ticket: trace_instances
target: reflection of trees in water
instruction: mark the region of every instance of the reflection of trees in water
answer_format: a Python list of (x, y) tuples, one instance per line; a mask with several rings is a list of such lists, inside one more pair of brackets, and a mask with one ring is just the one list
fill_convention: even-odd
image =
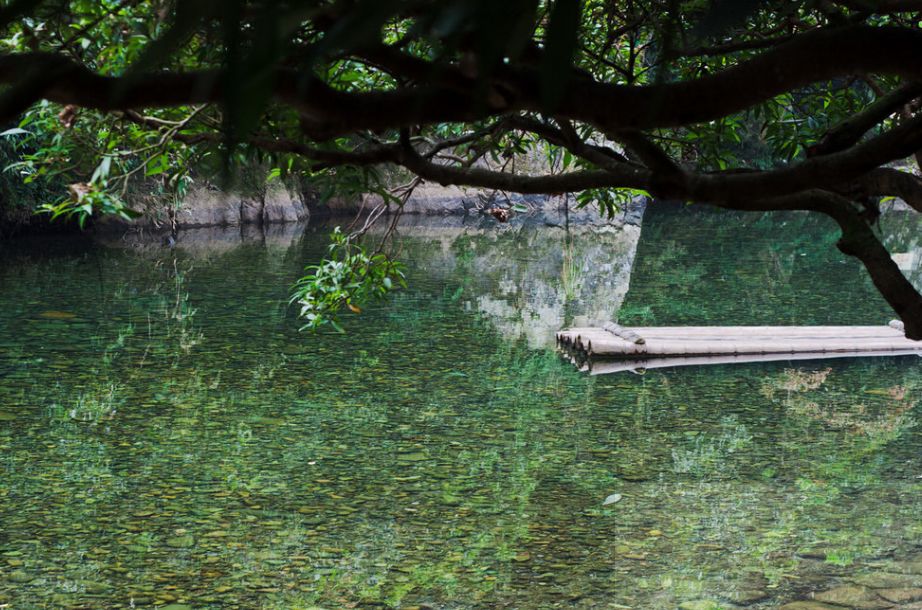
[[(857, 443), (867, 442), (868, 448), (876, 448), (896, 439), (916, 426), (917, 422), (909, 414), (916, 405), (922, 383), (914, 379), (905, 379), (903, 383), (882, 382), (886, 387), (866, 389), (861, 393), (824, 388), (834, 369), (826, 368), (814, 371), (787, 368), (780, 377), (765, 379), (759, 392), (773, 402), (780, 402), (786, 412), (794, 418), (816, 422), (831, 430), (842, 431), (858, 438)], [(876, 397), (875, 405), (868, 404), (869, 397)]]
[[(894, 316), (859, 264), (837, 251), (835, 244), (841, 232), (829, 219), (806, 213), (766, 214), (760, 217), (692, 208), (652, 207), (646, 215), (622, 322), (629, 324), (881, 324)], [(917, 252), (906, 272), (916, 282), (922, 281), (919, 239), (922, 220), (917, 216), (894, 212), (883, 215), (880, 225), (891, 253)]]
[(892, 212), (881, 217), (880, 224), (884, 234), (884, 242), (902, 271), (913, 283), (917, 289), (922, 288), (922, 218), (916, 212)]
[(566, 303), (570, 303), (578, 299), (585, 277), (584, 272), (586, 260), (581, 256), (572, 240), (568, 239), (564, 248), (560, 279), (564, 297)]
[(416, 261), (423, 260), (430, 272), (462, 284), (465, 288), (463, 300), (467, 306), (484, 314), (505, 339), (524, 339), (532, 348), (552, 345), (555, 332), (564, 326), (599, 324), (615, 318), (628, 289), (635, 250), (640, 231), (638, 227), (580, 226), (566, 231), (560, 227), (528, 226), (503, 230), (455, 227), (422, 226), (401, 228), (407, 258)]
[(197, 311), (190, 303), (190, 296), (186, 286), (187, 276), (192, 270), (194, 266), (192, 262), (186, 262), (182, 264), (174, 257), (170, 262), (163, 264), (169, 279), (164, 292), (161, 296), (160, 314), (166, 330), (165, 335), (167, 342), (175, 344), (176, 358), (182, 355), (188, 355), (195, 346), (201, 342), (203, 335), (196, 327), (194, 321)]

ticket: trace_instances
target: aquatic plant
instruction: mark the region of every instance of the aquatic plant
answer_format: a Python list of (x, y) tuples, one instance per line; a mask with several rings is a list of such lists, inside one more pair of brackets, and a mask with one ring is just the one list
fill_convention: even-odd
[(680, 474), (693, 474), (698, 476), (713, 475), (728, 475), (734, 468), (731, 459), (733, 454), (747, 447), (751, 442), (753, 437), (748, 431), (745, 425), (739, 424), (735, 416), (728, 416), (721, 421), (719, 434), (712, 438), (708, 438), (702, 435), (696, 435), (689, 446), (672, 448), (673, 471)]
[(119, 396), (121, 389), (119, 385), (113, 382), (101, 384), (80, 393), (67, 412), (67, 416), (76, 421), (97, 424), (105, 420), (114, 418), (121, 403)]

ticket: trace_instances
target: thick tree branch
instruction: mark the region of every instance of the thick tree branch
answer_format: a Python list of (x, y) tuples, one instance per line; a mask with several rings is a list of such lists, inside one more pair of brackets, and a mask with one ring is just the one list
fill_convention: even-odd
[(855, 26), (808, 32), (736, 66), (699, 79), (645, 87), (603, 85), (584, 79), (572, 79), (569, 93), (556, 111), (559, 115), (605, 128), (631, 128), (642, 130), (664, 127), (673, 127), (714, 120), (745, 109), (783, 93), (816, 82), (856, 73), (877, 73), (901, 76), (909, 80), (922, 80), (922, 63), (915, 60), (922, 52), (922, 31), (905, 28)]
[(911, 339), (922, 340), (922, 297), (905, 277), (892, 257), (860, 213), (852, 211), (846, 212), (840, 209), (834, 214), (830, 214), (838, 223), (842, 231), (842, 236), (837, 244), (838, 248), (844, 253), (859, 258), (867, 270), (875, 286), (884, 297), (904, 323), (906, 336)]
[(404, 140), (395, 154), (393, 160), (426, 180), (444, 185), (462, 185), (529, 194), (549, 194), (573, 192), (596, 188), (609, 188), (615, 185), (637, 188), (644, 188), (649, 178), (646, 172), (625, 164), (618, 174), (611, 170), (605, 171), (582, 171), (543, 176), (520, 175), (489, 170), (477, 167), (463, 168), (436, 164), (423, 158)]
[(641, 132), (634, 130), (621, 130), (616, 132), (610, 132), (606, 134), (610, 139), (620, 142), (630, 154), (654, 172), (655, 175), (666, 181), (680, 183), (684, 181), (684, 171), (669, 155)]
[[(582, 77), (572, 77), (567, 91), (554, 114), (562, 118), (585, 122), (602, 129), (647, 129), (678, 126), (713, 120), (737, 112), (787, 91), (815, 82), (853, 73), (868, 72), (900, 76), (912, 80), (922, 80), (922, 32), (914, 29), (861, 26), (809, 32), (743, 63), (710, 76), (683, 82), (638, 87), (606, 84)], [(275, 99), (302, 111), (310, 137), (324, 139), (353, 132), (446, 122), (473, 121), (518, 110), (545, 111), (538, 72), (530, 67), (511, 67), (498, 70), (490, 91), (503, 91), (482, 100), (474, 93), (481, 90), (473, 79), (466, 93), (439, 83), (371, 93), (347, 93), (332, 89), (315, 76), (287, 69), (277, 70)], [(108, 111), (137, 108), (223, 102), (222, 73), (217, 69), (176, 74), (152, 73), (113, 77), (100, 76), (64, 56), (37, 53), (0, 55), (0, 83), (30, 82), (16, 106), (43, 98)]]
[[(643, 151), (642, 159), (648, 169), (602, 153), (600, 148), (583, 144), (571, 126), (559, 129), (527, 117), (507, 117), (481, 130), (431, 145), (423, 154), (399, 144), (383, 144), (355, 151), (337, 150), (309, 145), (303, 142), (260, 136), (249, 137), (247, 144), (272, 152), (296, 154), (316, 162), (318, 167), (397, 163), (433, 182), (484, 187), (522, 193), (561, 193), (596, 188), (633, 188), (646, 190), (661, 197), (713, 203), (783, 197), (818, 188), (852, 193), (856, 184), (860, 185), (862, 195), (897, 195), (915, 207), (920, 204), (919, 179), (909, 174), (879, 167), (894, 160), (906, 157), (922, 147), (922, 117), (917, 117), (881, 135), (839, 152), (812, 158), (790, 167), (767, 171), (730, 171), (705, 174), (684, 171), (639, 133), (621, 132), (620, 137)], [(599, 167), (600, 171), (573, 172), (554, 176), (525, 176), (474, 168), (462, 168), (428, 162), (437, 154), (472, 138), (511, 129), (528, 131), (567, 148)], [(189, 143), (220, 141), (220, 133), (178, 134), (174, 138)], [(157, 129), (164, 128), (162, 121), (149, 119), (135, 113), (126, 113), (127, 118)]]
[(845, 149), (859, 141), (864, 134), (893, 114), (897, 112), (906, 104), (918, 97), (922, 96), (922, 81), (904, 85), (881, 97), (861, 111), (831, 128), (816, 145), (809, 149), (809, 155), (814, 156), (827, 154)]
[(841, 5), (853, 10), (881, 14), (888, 14), (900, 12), (907, 12), (922, 11), (922, 1), (918, 0), (834, 0), (836, 4)]
[(816, 188), (837, 189), (884, 164), (910, 156), (922, 146), (922, 117), (917, 117), (879, 136), (840, 152), (810, 159), (788, 168), (761, 172), (719, 172), (711, 174), (689, 174), (686, 188), (690, 198), (700, 201), (723, 201), (756, 196), (763, 198), (778, 197)]
[(911, 207), (917, 211), (922, 212), (922, 180), (917, 175), (891, 168), (878, 168), (869, 172), (856, 181), (857, 186), (866, 194), (872, 196), (893, 196), (901, 198)]

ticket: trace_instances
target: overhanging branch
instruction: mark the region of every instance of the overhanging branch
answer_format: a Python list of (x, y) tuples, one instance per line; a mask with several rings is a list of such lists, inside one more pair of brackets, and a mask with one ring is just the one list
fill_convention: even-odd
[(827, 154), (845, 149), (859, 141), (864, 134), (893, 114), (897, 112), (906, 104), (918, 97), (922, 96), (922, 82), (914, 82), (902, 86), (876, 100), (860, 112), (848, 118), (830, 129), (816, 145), (809, 149), (809, 155), (814, 156)]
[(891, 168), (878, 168), (869, 172), (856, 181), (858, 186), (869, 196), (892, 196), (901, 198), (911, 207), (917, 211), (922, 212), (922, 180), (917, 175)]
[[(804, 85), (844, 75), (867, 72), (900, 76), (910, 80), (922, 80), (922, 31), (907, 28), (862, 26), (808, 32), (738, 65), (706, 77), (674, 83), (646, 86), (625, 86), (602, 83), (583, 77), (573, 77), (555, 115), (562, 118), (588, 123), (600, 129), (648, 129), (686, 125), (718, 119)], [(335, 90), (312, 74), (280, 67), (276, 77), (275, 99), (302, 112), (311, 138), (324, 139), (363, 130), (375, 130), (437, 123), (472, 121), (519, 110), (540, 112), (545, 110), (538, 71), (530, 67), (512, 66), (498, 70), (488, 91), (503, 91), (482, 100), (474, 93), (481, 90), (472, 78), (467, 92), (438, 82), (386, 91), (350, 93)], [(182, 73), (149, 73), (115, 77), (101, 76), (63, 56), (38, 53), (0, 55), (0, 83), (21, 83), (30, 78), (35, 83), (26, 93), (26, 101), (44, 99), (107, 111), (223, 102), (222, 73), (218, 68)]]

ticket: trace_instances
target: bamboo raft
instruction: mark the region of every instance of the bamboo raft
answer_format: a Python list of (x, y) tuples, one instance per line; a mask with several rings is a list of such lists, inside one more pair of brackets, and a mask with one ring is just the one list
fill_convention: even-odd
[(675, 327), (624, 327), (611, 323), (598, 327), (566, 329), (557, 333), (557, 345), (580, 369), (599, 374), (621, 371), (704, 364), (875, 356), (922, 355), (922, 342), (906, 339), (900, 321), (895, 321), (886, 326), (736, 326), (711, 327), (699, 326)]

